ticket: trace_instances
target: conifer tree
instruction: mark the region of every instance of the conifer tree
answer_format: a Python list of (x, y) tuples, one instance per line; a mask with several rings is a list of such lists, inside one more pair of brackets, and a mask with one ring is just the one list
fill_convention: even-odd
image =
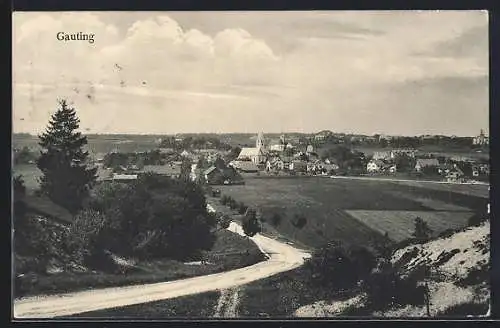
[(88, 152), (83, 149), (87, 142), (87, 138), (78, 131), (80, 121), (76, 115), (75, 109), (69, 106), (65, 99), (59, 101), (60, 108), (52, 115), (47, 128), (39, 137), (39, 144), (42, 148), (41, 155), (37, 161), (37, 166), (43, 174), (40, 179), (40, 192), (48, 197), (55, 203), (65, 208), (74, 213), (81, 209), (84, 199), (88, 196), (89, 190), (96, 179), (96, 168), (89, 168), (87, 165)]

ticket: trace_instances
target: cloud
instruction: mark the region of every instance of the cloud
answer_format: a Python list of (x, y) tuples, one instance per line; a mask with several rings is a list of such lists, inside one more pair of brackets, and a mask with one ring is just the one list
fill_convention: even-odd
[[(126, 24), (121, 13), (14, 13), (14, 111), (19, 115), (32, 118), (39, 123), (20, 121), (15, 124), (16, 129), (32, 129), (34, 125), (43, 126), (58, 97), (69, 96), (82, 115), (82, 123), (95, 129), (153, 132), (170, 131), (197, 131), (314, 130), (329, 129), (359, 131), (392, 131), (397, 126), (411, 134), (426, 125), (445, 128), (434, 112), (440, 110), (443, 116), (452, 115), (451, 108), (459, 108), (464, 122), (475, 121), (474, 130), (483, 120), (487, 126), (487, 117), (474, 112), (476, 102), (484, 112), (484, 89), (470, 83), (454, 84), (449, 81), (466, 81), (483, 78), (488, 75), (487, 24), (484, 13), (469, 12), (355, 12), (175, 13), (166, 14), (149, 13), (127, 14)], [(96, 44), (58, 42), (54, 34), (61, 30), (72, 32), (96, 32)], [(454, 122), (455, 126), (466, 132), (466, 125)], [(404, 108), (418, 109), (420, 113), (407, 112)], [(400, 116), (403, 123), (390, 122)], [(421, 92), (423, 97), (411, 97)]]

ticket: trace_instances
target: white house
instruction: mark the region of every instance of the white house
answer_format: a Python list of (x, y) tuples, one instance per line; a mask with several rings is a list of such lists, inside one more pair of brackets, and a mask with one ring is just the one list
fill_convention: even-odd
[(372, 173), (379, 172), (382, 168), (384, 165), (384, 163), (380, 160), (371, 160), (367, 165), (367, 171), (368, 173)]
[(269, 148), (270, 151), (276, 151), (280, 152), (284, 151), (285, 147), (285, 145), (283, 144), (274, 144), (276, 145), (271, 145)]
[(428, 167), (439, 167), (439, 162), (438, 160), (433, 158), (434, 159), (418, 159), (415, 166), (415, 170), (418, 172), (420, 172), (423, 168)]

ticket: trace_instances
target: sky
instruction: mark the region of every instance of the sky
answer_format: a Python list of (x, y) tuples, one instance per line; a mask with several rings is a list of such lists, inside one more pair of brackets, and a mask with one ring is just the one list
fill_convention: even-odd
[[(60, 99), (67, 99), (77, 111), (83, 132), (92, 133), (168, 134), (196, 132), (200, 133), (315, 132), (325, 129), (345, 133), (404, 135), (438, 134), (476, 136), (482, 128), (488, 133), (489, 117), (488, 19), (486, 11), (381, 11), (365, 12), (343, 11), (275, 12), (14, 12), (13, 20), (13, 132), (39, 133), (44, 130)], [(59, 41), (57, 32), (94, 34), (94, 44), (87, 41)]]

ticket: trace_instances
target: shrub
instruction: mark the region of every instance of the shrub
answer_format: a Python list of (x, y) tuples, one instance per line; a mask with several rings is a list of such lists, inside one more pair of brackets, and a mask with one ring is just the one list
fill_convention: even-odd
[(368, 295), (368, 305), (373, 311), (382, 310), (389, 306), (393, 306), (397, 304), (402, 305), (422, 305), (425, 301), (425, 287), (419, 285), (420, 277), (417, 271), (407, 276), (402, 278), (390, 261), (384, 259), (380, 259), (375, 270), (371, 274), (367, 276), (362, 285), (362, 289)]
[(271, 218), (270, 222), (272, 226), (276, 227), (279, 226), (282, 220), (282, 218), (279, 213), (275, 213)]
[(468, 219), (468, 226), (478, 226), (489, 219), (489, 217), (487, 213), (475, 213), (473, 216)]
[(231, 222), (232, 222), (231, 218), (227, 215), (223, 215), (218, 219), (218, 223), (221, 229), (225, 229), (229, 228)]
[(240, 202), (238, 206), (238, 210), (239, 214), (243, 214), (247, 211), (248, 207), (249, 206), (247, 206), (242, 202)]
[(221, 195), (219, 201), (221, 205), (226, 205), (227, 201), (227, 196), (225, 195)]
[(414, 222), (415, 222), (415, 226), (414, 231), (412, 235), (415, 239), (421, 242), (426, 241), (430, 238), (433, 232), (425, 221), (419, 217), (417, 217)]
[(234, 210), (238, 209), (239, 204), (238, 203), (235, 199), (231, 198), (230, 199), (229, 204), (229, 208), (232, 210)]
[(108, 223), (105, 216), (100, 212), (90, 209), (86, 209), (77, 214), (68, 232), (65, 237), (65, 244), (73, 259), (79, 263), (86, 266), (98, 269), (108, 269), (101, 266), (109, 261), (102, 262), (104, 251), (109, 245), (107, 244), (109, 231), (106, 231)]
[(252, 237), (258, 233), (261, 232), (261, 226), (258, 219), (257, 218), (257, 214), (255, 210), (250, 208), (248, 208), (244, 216), (242, 224), (242, 229), (243, 227), (244, 232), (247, 236)]
[(296, 214), (294, 217), (294, 218), (291, 223), (292, 223), (293, 226), (298, 229), (302, 229), (307, 223), (307, 219), (305, 216)]
[(366, 249), (360, 248), (350, 250), (338, 242), (333, 242), (321, 247), (314, 252), (312, 257), (307, 263), (306, 267), (311, 273), (313, 283), (334, 290), (344, 290), (352, 287), (370, 271), (374, 256)]

